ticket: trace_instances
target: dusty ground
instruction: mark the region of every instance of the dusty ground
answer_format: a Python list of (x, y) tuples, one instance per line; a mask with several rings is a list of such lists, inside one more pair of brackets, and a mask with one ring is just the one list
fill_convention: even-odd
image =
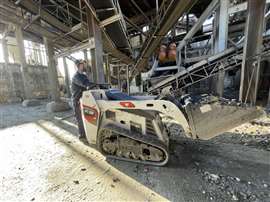
[[(79, 200), (112, 201), (168, 201), (270, 201), (270, 118), (264, 118), (252, 123), (245, 124), (209, 141), (192, 141), (180, 136), (172, 136), (171, 157), (169, 164), (165, 167), (154, 167), (113, 160), (106, 161), (103, 156), (91, 148), (78, 141), (74, 134), (76, 134), (76, 128), (71, 117), (60, 121), (58, 117), (67, 117), (71, 112), (50, 115), (45, 112), (44, 106), (24, 108), (19, 105), (0, 105), (0, 133), (1, 137), (0, 148), (0, 201), (75, 201)], [(178, 128), (173, 125), (169, 128), (174, 134), (178, 134)]]

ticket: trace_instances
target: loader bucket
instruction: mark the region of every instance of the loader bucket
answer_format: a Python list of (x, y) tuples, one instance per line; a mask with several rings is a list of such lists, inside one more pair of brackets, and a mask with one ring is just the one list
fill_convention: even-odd
[(187, 114), (192, 132), (192, 136), (197, 138), (206, 140), (214, 137), (222, 133), (232, 129), (242, 124), (250, 121), (259, 117), (264, 114), (264, 111), (256, 107), (252, 107), (234, 102), (233, 103), (215, 98), (212, 97), (211, 101), (207, 103), (198, 102), (194, 104), (194, 103), (190, 102), (185, 106), (185, 110)]

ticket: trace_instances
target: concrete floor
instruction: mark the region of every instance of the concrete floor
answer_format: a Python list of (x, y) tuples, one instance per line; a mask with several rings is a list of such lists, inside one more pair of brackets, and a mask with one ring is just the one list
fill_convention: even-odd
[[(218, 201), (270, 201), (270, 125), (263, 126), (256, 124), (245, 124), (233, 130), (210, 141), (192, 141), (182, 137), (173, 137), (171, 151), (171, 158), (169, 164), (165, 167), (159, 167), (147, 166), (115, 160), (106, 160), (101, 154), (90, 147), (85, 145), (73, 135), (78, 132), (72, 118), (60, 119), (72, 114), (71, 111), (55, 114), (47, 114), (44, 105), (36, 107), (24, 108), (19, 105), (0, 105), (0, 132), (1, 136), (0, 147), (0, 201), (80, 201), (84, 200), (99, 201)], [(177, 135), (177, 127), (171, 127), (172, 131)], [(264, 122), (270, 122), (270, 118), (264, 118)]]

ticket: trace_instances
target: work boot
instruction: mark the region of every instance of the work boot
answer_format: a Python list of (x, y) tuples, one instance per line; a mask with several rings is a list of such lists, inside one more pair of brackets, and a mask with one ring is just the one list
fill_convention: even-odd
[(80, 141), (86, 145), (89, 145), (85, 135), (79, 135), (78, 137)]

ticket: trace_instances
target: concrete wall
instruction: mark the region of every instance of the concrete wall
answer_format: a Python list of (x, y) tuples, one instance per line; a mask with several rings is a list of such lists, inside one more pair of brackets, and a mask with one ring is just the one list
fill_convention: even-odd
[(20, 61), (19, 54), (19, 50), (18, 50), (16, 38), (12, 37), (6, 37), (7, 43), (8, 52), (9, 58), (9, 62), (12, 63), (19, 63)]
[[(8, 64), (8, 69), (6, 68), (4, 63), (0, 63), (0, 103), (4, 103), (10, 101), (12, 97), (19, 98), (23, 99), (24, 95), (23, 84), (23, 79), (21, 70), (21, 66), (18, 64)], [(26, 75), (26, 79), (29, 84), (31, 92), (32, 92), (32, 98), (47, 98), (48, 96), (48, 84), (49, 86), (47, 67), (43, 66), (35, 66), (29, 65), (27, 66), (28, 70), (28, 74)], [(12, 74), (12, 79), (9, 72), (6, 70), (10, 70)]]
[(3, 63), (0, 63), (0, 103), (1, 103), (5, 102), (9, 93), (9, 84), (8, 79), (9, 77), (7, 72), (5, 71), (3, 71), (3, 67), (4, 67)]

